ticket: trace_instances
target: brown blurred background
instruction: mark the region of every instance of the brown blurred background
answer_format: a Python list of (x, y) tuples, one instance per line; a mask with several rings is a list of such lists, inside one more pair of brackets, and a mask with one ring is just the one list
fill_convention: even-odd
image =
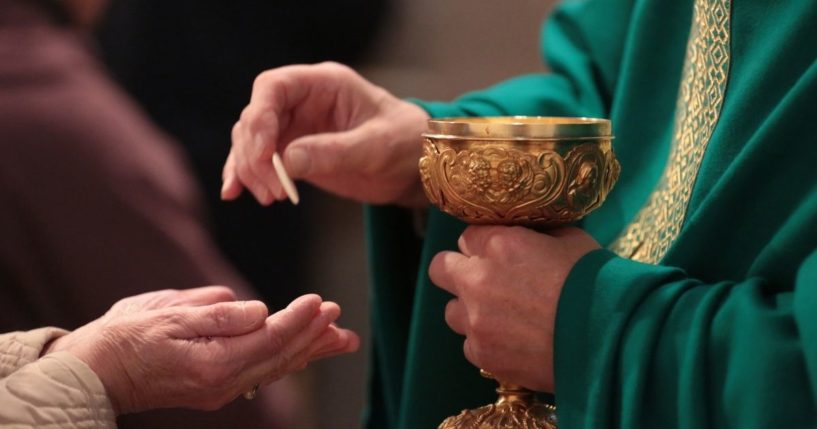
[[(340, 323), (359, 332), (364, 340), (360, 353), (316, 364), (296, 378), (308, 386), (300, 428), (358, 428), (365, 394), (368, 333), (367, 278), (361, 207), (299, 184), (304, 196), (301, 207), (279, 204), (263, 210), (248, 198), (228, 206), (218, 201), (220, 166), (229, 145), (229, 129), (249, 95), (253, 75), (277, 64), (265, 61), (266, 52), (278, 54), (298, 47), (283, 41), (284, 48), (273, 46), (225, 59), (216, 54), (212, 62), (242, 62), (240, 72), (213, 77), (197, 76), (201, 81), (172, 80), (185, 74), (161, 61), (180, 61), (172, 49), (192, 55), (190, 46), (204, 37), (206, 43), (219, 44), (219, 28), (195, 23), (225, 14), (213, 5), (212, 16), (199, 16), (210, 2), (153, 2), (159, 10), (127, 0), (117, 3), (100, 35), (103, 52), (114, 73), (163, 128), (186, 146), (210, 206), (216, 236), (240, 271), (262, 291), (271, 306), (282, 306), (295, 295), (311, 290), (340, 303), (345, 312)], [(479, 2), (463, 0), (332, 1), (332, 22), (315, 21), (293, 31), (300, 37), (327, 37), (326, 41), (315, 40), (317, 45), (343, 42), (338, 51), (283, 54), (295, 62), (312, 62), (330, 58), (350, 63), (366, 77), (402, 97), (446, 100), (468, 90), (477, 89), (517, 74), (543, 71), (539, 53), (540, 25), (555, 0), (486, 0)], [(303, 2), (303, 10), (267, 11), (258, 29), (245, 31), (246, 38), (269, 42), (288, 35), (274, 33), (282, 21), (275, 14), (287, 14), (284, 20), (297, 19), (327, 5), (320, 2)], [(214, 109), (206, 112), (196, 105), (197, 92), (220, 92), (230, 95), (208, 100)], [(169, 16), (171, 3), (185, 21), (168, 21), (166, 29), (152, 17), (160, 11)], [(310, 32), (310, 26), (338, 27), (327, 35)], [(202, 63), (196, 73), (207, 74), (209, 63)], [(234, 33), (228, 34), (239, 45), (244, 42)], [(157, 40), (146, 40), (144, 34), (159, 35)]]

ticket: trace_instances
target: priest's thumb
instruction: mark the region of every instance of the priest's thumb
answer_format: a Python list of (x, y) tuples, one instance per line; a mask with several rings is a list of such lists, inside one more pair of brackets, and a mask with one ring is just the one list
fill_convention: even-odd
[[(372, 133), (365, 125), (348, 131), (316, 134), (301, 137), (289, 144), (283, 154), (284, 166), (291, 177), (301, 179), (319, 176), (329, 176), (346, 173), (353, 171), (359, 171), (367, 166), (367, 160), (371, 159), (371, 153), (363, 146), (371, 139)], [(385, 145), (377, 145), (381, 147), (385, 149)]]

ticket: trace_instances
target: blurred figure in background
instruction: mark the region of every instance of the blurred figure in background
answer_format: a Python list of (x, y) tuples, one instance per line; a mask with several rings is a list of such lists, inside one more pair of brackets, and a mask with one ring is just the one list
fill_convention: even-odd
[[(273, 306), (284, 305), (303, 291), (296, 288), (305, 283), (305, 243), (310, 242), (310, 232), (301, 209), (287, 205), (260, 207), (247, 197), (226, 205), (220, 198), (221, 168), (230, 148), (230, 130), (250, 93), (255, 76), (262, 70), (292, 63), (312, 63), (331, 59), (353, 65), (364, 59), (388, 10), (390, 0), (299, 1), (219, 0), (141, 0), (112, 3), (98, 33), (103, 55), (113, 73), (162, 128), (177, 138), (189, 155), (212, 217), (217, 241), (232, 262)], [(314, 195), (310, 189), (301, 189), (308, 195)]]
[[(54, 325), (72, 330), (105, 312), (110, 304), (123, 297), (157, 289), (194, 287), (209, 284), (230, 284), (244, 299), (253, 293), (218, 251), (203, 223), (199, 189), (189, 172), (184, 156), (108, 78), (90, 51), (84, 31), (104, 7), (105, 1), (75, 0), (0, 0), (0, 165), (0, 333)], [(281, 408), (293, 406), (283, 384), (261, 391), (255, 401), (237, 401), (215, 414), (175, 410), (120, 419), (121, 427), (159, 428), (168, 427), (229, 427), (242, 420), (254, 427), (292, 427), (279, 413)], [(283, 306), (272, 305), (272, 312)]]

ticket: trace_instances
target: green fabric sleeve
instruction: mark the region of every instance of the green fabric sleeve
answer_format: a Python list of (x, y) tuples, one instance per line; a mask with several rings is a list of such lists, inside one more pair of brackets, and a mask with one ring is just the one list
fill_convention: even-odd
[(573, 269), (563, 289), (557, 316), (555, 348), (556, 395), (561, 428), (695, 428), (708, 421), (713, 427), (756, 428), (813, 428), (817, 423), (815, 392), (817, 379), (817, 252), (812, 253), (802, 264), (793, 287), (779, 287), (759, 277), (708, 284), (688, 277), (682, 270), (664, 266), (648, 265), (621, 258), (605, 250), (598, 250), (584, 257)]
[(521, 115), (608, 117), (612, 96), (616, 83), (632, 7), (630, 1), (610, 1), (574, 0), (564, 2), (552, 15), (542, 33), (547, 62), (551, 69), (549, 73), (531, 74), (513, 78), (486, 89), (466, 94), (450, 103), (413, 101), (428, 111), (431, 117)]

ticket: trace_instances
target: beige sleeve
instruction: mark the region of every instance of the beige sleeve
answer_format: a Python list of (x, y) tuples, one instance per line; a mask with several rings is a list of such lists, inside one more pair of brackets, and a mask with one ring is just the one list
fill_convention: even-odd
[(20, 331), (3, 334), (0, 334), (0, 379), (4, 378), (24, 366), (39, 359), (43, 349), (49, 342), (68, 333), (68, 331), (57, 328), (48, 327), (24, 332)]
[(24, 366), (10, 375), (0, 380), (0, 427), (7, 429), (42, 428), (89, 428), (98, 429), (116, 428), (116, 417), (103, 385), (94, 372), (82, 361), (67, 352), (56, 352)]

